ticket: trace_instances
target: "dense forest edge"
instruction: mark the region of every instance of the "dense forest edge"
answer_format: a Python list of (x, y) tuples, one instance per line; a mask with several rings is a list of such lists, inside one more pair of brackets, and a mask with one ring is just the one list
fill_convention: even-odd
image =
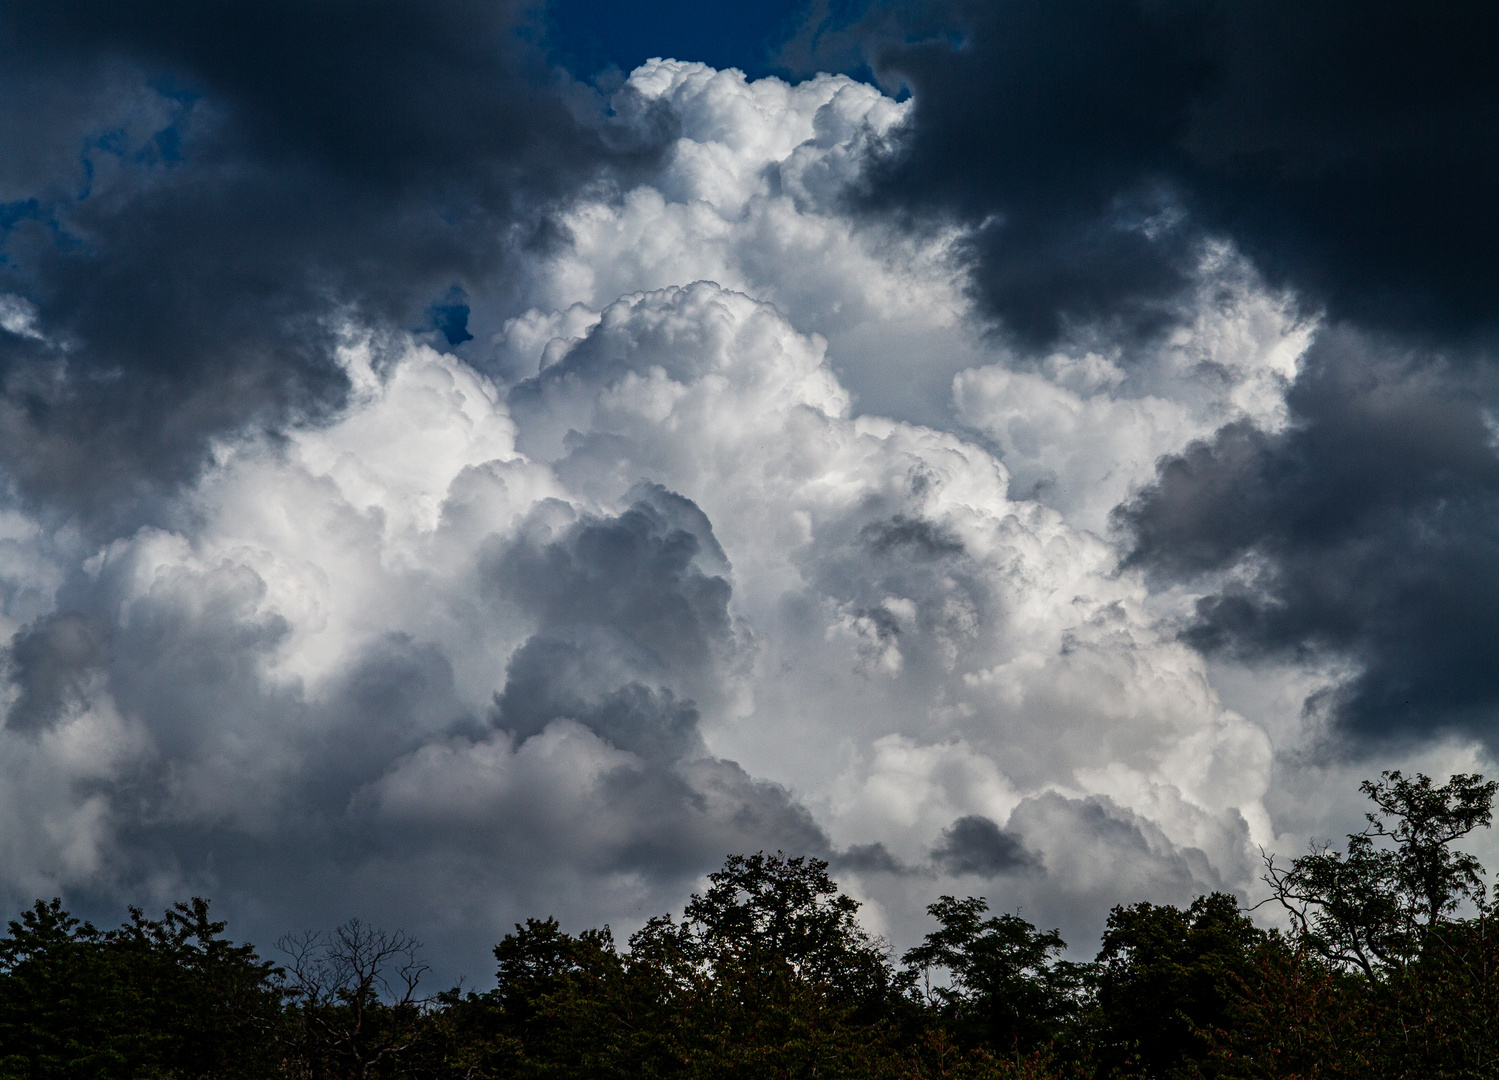
[(491, 991), (423, 991), (424, 966), (416, 939), (351, 921), (329, 932), (284, 937), (268, 960), (252, 946), (231, 941), (202, 898), (176, 904), (156, 920), (133, 908), (125, 925), (105, 932), (68, 914), (60, 900), (35, 902), (0, 941), (0, 1079), (169, 1078), (720, 1078), (1156, 1078), (1499, 1077), (1499, 959), (1485, 869), (1455, 843), (1490, 823), (1497, 782), (1462, 773), (1439, 785), (1423, 774), (1386, 773), (1361, 787), (1373, 804), (1365, 830), (1281, 864), (1267, 855), (1263, 879), (1287, 929), (1262, 930), (1231, 894), (1203, 895), (1185, 908), (1141, 902), (1113, 908), (1095, 961), (1067, 960), (1063, 938), (1014, 914), (993, 913), (983, 897), (941, 896), (927, 908), (935, 929), (899, 958), (857, 922), (858, 903), (840, 891), (823, 860), (777, 854), (732, 855), (678, 916), (654, 917), (621, 948), (607, 927), (569, 935), (552, 918), (528, 920), (494, 947), (498, 985)]

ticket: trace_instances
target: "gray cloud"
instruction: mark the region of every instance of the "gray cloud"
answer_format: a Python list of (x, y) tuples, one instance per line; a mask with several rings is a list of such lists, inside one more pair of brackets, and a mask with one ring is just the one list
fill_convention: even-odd
[(829, 846), (819, 827), (783, 788), (752, 779), (736, 764), (709, 756), (700, 732), (698, 706), (685, 692), (717, 698), (734, 667), (735, 637), (730, 612), (729, 564), (705, 514), (692, 502), (654, 483), (634, 487), (631, 507), (613, 518), (583, 517), (544, 545), (522, 537), (497, 559), (493, 573), (501, 594), (537, 621), (538, 629), (511, 658), (504, 689), (495, 699), (495, 723), (521, 740), (538, 735), (557, 718), (578, 722), (612, 746), (639, 756), (645, 768), (620, 767), (605, 775), (604, 796), (613, 813), (634, 823), (629, 840), (610, 851), (611, 866), (676, 875), (698, 872), (727, 852), (725, 842), (821, 852)]
[(77, 1), (39, 7), (17, 3), (0, 8), (0, 93), (13, 140), (32, 152), (8, 159), (0, 288), (35, 302), (45, 342), (0, 335), (0, 439), (9, 479), (31, 498), (106, 515), (193, 477), (211, 440), (244, 430), (326, 420), (344, 404), (347, 385), (333, 354), (348, 319), (381, 329), (420, 328), (456, 286), (501, 292), (525, 250), (555, 242), (548, 208), (580, 185), (654, 157), (665, 130), (621, 97), (611, 115), (594, 92), (548, 70), (519, 29), (526, 15), (516, 4), (454, 0), (417, 7), (400, 2), (235, 3), (206, 6), (149, 0), (124, 5)]
[[(1104, 926), (1109, 910), (1116, 904), (1144, 901), (1184, 905), (1197, 896), (1216, 890), (1233, 892), (1245, 868), (1210, 859), (1203, 850), (1189, 843), (1173, 843), (1152, 820), (1104, 796), (1070, 798), (1051, 791), (1023, 799), (1012, 814), (1004, 830), (1038, 853), (1046, 867), (1041, 873), (1012, 874), (1000, 879), (992, 891), (1007, 905), (1015, 905), (1061, 927), (1065, 938), (1085, 952)], [(1240, 819), (1224, 822), (1223, 829), (1243, 847), (1244, 822)]]
[[(1344, 328), (1324, 333), (1308, 356), (1307, 369), (1289, 396), (1293, 423), (1275, 436), (1238, 423), (1160, 463), (1157, 483), (1117, 512), (1116, 520), (1134, 540), (1133, 561), (1173, 580), (1203, 580), (1208, 590), (1184, 636), (1198, 648), (1252, 659), (1324, 654), (1351, 659), (1358, 673), (1326, 700), (1348, 734), (1372, 737), (1426, 737), (1450, 729), (1494, 739), (1499, 684), (1486, 650), (1499, 628), (1499, 472), (1487, 402), (1494, 400), (1485, 371), (1452, 364), (1434, 365), (1425, 349)], [(1225, 585), (1207, 575), (1236, 570)]]
[(77, 706), (86, 696), (85, 682), (103, 666), (104, 646), (100, 629), (85, 616), (76, 612), (62, 612), (41, 619), (17, 632), (6, 650), (8, 673), (19, 694), (7, 713), (5, 726), (23, 731), (32, 731), (55, 722), (67, 708)]
[(849, 871), (861, 874), (904, 876), (914, 875), (920, 872), (917, 868), (907, 866), (894, 856), (882, 842), (865, 844), (854, 844), (843, 850), (835, 853), (830, 860), (831, 867), (836, 871)]
[(1040, 868), (1040, 861), (1034, 853), (1027, 850), (1020, 839), (1000, 827), (991, 819), (978, 815), (968, 815), (955, 820), (943, 833), (932, 853), (933, 862), (950, 874), (990, 877)]
[(861, 533), (874, 551), (883, 554), (898, 548), (908, 547), (923, 556), (930, 558), (961, 554), (963, 550), (962, 542), (949, 532), (930, 522), (897, 514), (888, 521), (873, 522), (865, 526)]
[(587, 646), (544, 638), (531, 638), (510, 662), (505, 690), (496, 700), (497, 724), (522, 738), (538, 733), (551, 721), (564, 716), (578, 721), (611, 744), (652, 759), (673, 760), (702, 753), (698, 711), (691, 701), (678, 701), (670, 689), (656, 690), (636, 682), (597, 695), (590, 701), (583, 697), (592, 681)]
[(620, 748), (670, 760), (702, 753), (697, 708), (690, 695), (716, 695), (722, 673), (713, 665), (728, 658), (735, 645), (729, 610), (728, 564), (705, 515), (695, 504), (653, 483), (634, 489), (635, 501), (623, 514), (611, 519), (583, 518), (554, 540), (538, 545), (523, 537), (496, 559), (493, 587), (537, 622), (538, 629), (511, 659), (503, 692), (496, 697), (496, 723), (524, 739), (555, 718), (577, 719)]

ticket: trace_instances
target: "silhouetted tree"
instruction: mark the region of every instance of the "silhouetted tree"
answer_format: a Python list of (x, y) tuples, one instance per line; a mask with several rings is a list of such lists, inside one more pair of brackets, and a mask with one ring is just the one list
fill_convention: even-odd
[(902, 957), (908, 970), (925, 973), (934, 968), (947, 971), (950, 983), (928, 991), (942, 1019), (966, 1046), (986, 1045), (1000, 1051), (1033, 1051), (1062, 1038), (1086, 1000), (1091, 966), (1060, 959), (1066, 944), (1056, 929), (1044, 933), (1015, 913), (984, 917), (989, 907), (983, 897), (956, 898), (946, 894), (926, 909), (942, 925)]
[(391, 932), (368, 927), (356, 917), (330, 932), (307, 932), (283, 937), (276, 946), (286, 957), (286, 988), (290, 1006), (284, 1031), (293, 1067), (308, 1078), (351, 1076), (363, 1080), (393, 1068), (394, 1061), (420, 1047), (426, 1001), (417, 996), (420, 980), (429, 968), (420, 958), (420, 943), (402, 931)]
[(1215, 893), (1197, 899), (1186, 909), (1147, 903), (1115, 907), (1109, 916), (1099, 955), (1097, 1010), (1094, 1019), (1101, 1063), (1116, 1070), (1135, 1065), (1148, 1077), (1162, 1077), (1208, 1054), (1211, 1033), (1225, 1024), (1236, 995), (1264, 936), (1240, 910), (1235, 896)]
[(1285, 908), (1300, 939), (1335, 963), (1353, 966), (1372, 979), (1385, 967), (1407, 963), (1419, 955), (1431, 937), (1466, 900), (1481, 909), (1486, 899), (1482, 867), (1473, 855), (1453, 849), (1452, 844), (1478, 828), (1491, 825), (1492, 802), (1499, 784), (1474, 774), (1456, 774), (1439, 788), (1424, 773), (1407, 780), (1399, 771), (1386, 771), (1380, 780), (1360, 784), (1379, 812), (1366, 814), (1368, 828), (1348, 836), (1347, 851), (1341, 854), (1324, 843), (1282, 869), (1267, 855), (1265, 880), (1275, 901)]
[(128, 924), (107, 933), (71, 916), (58, 900), (37, 903), (9, 925), (9, 935), (0, 942), (0, 1078), (103, 1078), (153, 1076), (232, 1078), (270, 1076), (276, 1056), (270, 1034), (277, 1021), (281, 999), (274, 966), (259, 959), (251, 945), (237, 945), (223, 938), (224, 923), (210, 920), (208, 902), (197, 898), (168, 909), (161, 920), (151, 920), (132, 907)]
[(1271, 895), (1291, 916), (1288, 931), (1257, 930), (1229, 894), (1203, 895), (1186, 908), (1139, 903), (1114, 907), (1095, 963), (1067, 961), (1062, 936), (1013, 914), (991, 915), (985, 898), (942, 896), (927, 909), (938, 925), (893, 968), (884, 942), (861, 929), (857, 901), (841, 892), (823, 860), (764, 853), (730, 856), (680, 913), (652, 918), (619, 950), (608, 927), (568, 934), (555, 919), (527, 919), (495, 947), (496, 987), (488, 992), (419, 993), (426, 967), (414, 938), (351, 921), (332, 931), (282, 938), (283, 968), (228, 940), (203, 899), (175, 905), (156, 920), (133, 908), (125, 925), (105, 932), (68, 914), (58, 899), (24, 911), (0, 941), (0, 1080), (625, 1080), (1312, 1080), (1463, 1080), (1499, 1076), (1499, 946), (1482, 866), (1456, 842), (1489, 823), (1497, 784), (1462, 773), (1444, 784), (1391, 772), (1362, 786), (1376, 808), (1342, 853), (1323, 845), (1285, 866), (1266, 858)]
[[(1382, 1077), (1475, 1077), (1499, 1074), (1499, 949), (1482, 867), (1474, 855), (1453, 849), (1454, 842), (1491, 823), (1492, 802), (1499, 785), (1474, 774), (1457, 774), (1438, 787), (1430, 777), (1390, 771), (1360, 787), (1375, 805), (1364, 831), (1349, 836), (1345, 853), (1322, 844), (1284, 868), (1267, 856), (1265, 879), (1272, 897), (1289, 914), (1293, 933), (1245, 984), (1240, 1008), (1219, 1036), (1226, 1076), (1289, 1076), (1285, 1063), (1296, 1059), (1325, 1073)], [(1286, 1047), (1279, 1060), (1268, 1058), (1265, 1047)]]

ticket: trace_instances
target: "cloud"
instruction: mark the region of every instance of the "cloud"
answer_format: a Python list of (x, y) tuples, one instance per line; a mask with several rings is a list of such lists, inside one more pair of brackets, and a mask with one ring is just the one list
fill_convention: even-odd
[(905, 875), (917, 873), (915, 869), (901, 864), (882, 843), (877, 842), (870, 844), (854, 844), (830, 858), (830, 865), (835, 872), (850, 871), (859, 874), (878, 874)]
[(585, 518), (539, 549), (523, 539), (496, 560), (491, 588), (527, 612), (539, 628), (511, 658), (504, 690), (495, 698), (496, 724), (520, 738), (530, 737), (560, 715), (577, 720), (616, 746), (649, 758), (670, 760), (703, 755), (695, 698), (715, 700), (737, 647), (729, 607), (728, 565), (704, 514), (689, 501), (655, 484), (635, 488), (638, 497), (624, 513), (610, 520)]
[(1063, 9), (1035, 1), (999, 5), (959, 1), (937, 5), (873, 4), (859, 25), (832, 35), (832, 43), (856, 39), (882, 79), (910, 87), (915, 106), (868, 180), (867, 205), (900, 216), (955, 218), (974, 227), (965, 241), (977, 297), (1008, 333), (1033, 350), (1096, 327), (1106, 334), (1146, 337), (1178, 321), (1203, 236), (1229, 237), (1277, 282), (1293, 284), (1308, 305), (1384, 328), (1437, 328), (1451, 332), (1492, 324), (1497, 279), (1486, 253), (1494, 245), (1493, 218), (1483, 210), (1499, 164), (1485, 135), (1499, 82), (1480, 45), (1497, 30), (1493, 8), (1476, 2), (1417, 9), (1400, 3), (1210, 5), (1097, 0)]
[(1073, 523), (1103, 533), (1111, 510), (1154, 479), (1156, 459), (1183, 446), (1185, 440), (1207, 436), (1227, 422), (1244, 421), (1272, 433), (1287, 424), (1285, 392), (1300, 370), (1302, 357), (1318, 326), (1300, 315), (1293, 295), (1271, 291), (1243, 256), (1228, 247), (1214, 247), (1199, 265), (1189, 319), (1159, 342), (1144, 348), (1058, 351), (1035, 362), (992, 363), (960, 373), (953, 381), (958, 418), (995, 442), (1012, 474), (1012, 488), (1061, 509)]
[(1294, 294), (1273, 290), (1232, 245), (1209, 244), (1194, 261), (1180, 327), (1149, 350), (1102, 339), (1034, 361), (983, 341), (962, 288), (962, 226), (915, 233), (847, 213), (847, 197), (864, 179), (869, 154), (911, 111), (848, 79), (823, 75), (792, 87), (771, 78), (747, 83), (740, 73), (665, 60), (645, 65), (629, 79), (643, 99), (671, 109), (681, 134), (656, 179), (615, 199), (586, 198), (563, 216), (574, 243), (538, 266), (536, 309), (496, 327), (495, 346), (466, 345), (461, 354), (507, 380), (528, 375), (585, 333), (587, 312), (605, 308), (621, 295), (705, 280), (772, 302), (794, 326), (823, 335), (854, 410), (951, 429), (956, 384), (958, 421), (995, 441), (1021, 495), (1040, 498), (1100, 532), (1113, 505), (1151, 477), (1155, 457), (1242, 415), (1273, 426), (1284, 419), (1283, 393), (1315, 322), (1302, 317)]
[(1036, 868), (1037, 860), (1014, 836), (1004, 831), (991, 819), (978, 815), (969, 815), (957, 819), (941, 836), (939, 844), (933, 849), (932, 860), (947, 872), (956, 875), (976, 875), (982, 877), (995, 877), (1006, 873)]
[[(1202, 844), (1203, 824), (1242, 804), (1253, 820), (1269, 767), (1244, 756), (1255, 736), (1216, 703), (1193, 653), (1153, 628), (1138, 575), (1120, 574), (1112, 550), (1039, 504), (1010, 501), (1004, 467), (980, 446), (926, 427), (853, 415), (819, 339), (798, 332), (770, 305), (708, 283), (624, 297), (507, 395), (460, 359), (410, 341), (399, 352), (352, 338), (339, 353), (355, 402), (337, 422), (230, 448), (179, 501), (174, 528), (143, 527), (78, 560), (57, 595), (74, 616), (41, 616), (15, 640), (11, 677), (26, 717), (46, 695), (77, 698), (67, 717), (114, 717), (135, 735), (90, 759), (90, 780), (63, 801), (91, 800), (91, 871), (58, 880), (118, 890), (201, 888), (266, 923), (354, 906), (450, 925), (445, 964), (535, 905), (619, 921), (661, 909), (728, 851), (766, 849), (852, 853), (841, 864), (867, 894), (898, 895), (949, 831), (943, 874), (993, 866), (997, 849), (972, 823), (1004, 821), (1038, 786), (1082, 778), (1150, 811), (1157, 851)], [(1226, 788), (1202, 762), (1222, 759), (1241, 779)], [(1016, 832), (1050, 871), (1055, 847)], [(106, 627), (95, 650), (76, 648), (82, 626)], [(1224, 867), (1241, 865), (1228, 840), (1211, 848)]]
[[(834, 52), (855, 41), (884, 81), (911, 88), (911, 109), (871, 147), (858, 204), (877, 220), (953, 228), (976, 302), (1027, 362), (973, 368), (957, 376), (959, 416), (1000, 447), (1020, 489), (1063, 509), (1073, 522), (1104, 531), (1113, 510), (1158, 593), (1177, 585), (1201, 595), (1182, 639), (1216, 658), (1340, 667), (1311, 694), (1308, 717), (1328, 716), (1342, 736), (1407, 739), (1449, 732), (1489, 739), (1495, 698), (1476, 644), (1489, 634), (1492, 440), (1487, 426), (1499, 281), (1487, 253), (1497, 240), (1486, 194), (1499, 179), (1499, 160), (1484, 133), (1499, 96), (1499, 77), (1479, 46), (1499, 29), (1492, 7), (1467, 3), (1420, 10), (1398, 3), (1209, 5), (1129, 2), (973, 4), (876, 4), (849, 26), (823, 20)], [(1164, 349), (1185, 328), (1205, 335), (1204, 313), (1240, 307), (1239, 323), (1277, 292), (1281, 310), (1253, 365), (1203, 367), (1197, 377), (1238, 382), (1241, 390), (1190, 399), (1181, 367), (1158, 396)], [(1287, 364), (1298, 321), (1304, 354)]]
[(1345, 327), (1323, 333), (1307, 358), (1308, 370), (1288, 397), (1293, 423), (1273, 435), (1241, 422), (1162, 461), (1157, 483), (1119, 511), (1118, 521), (1134, 540), (1133, 560), (1171, 578), (1199, 582), (1202, 593), (1184, 636), (1201, 649), (1249, 658), (1325, 653), (1351, 661), (1357, 671), (1320, 700), (1350, 736), (1411, 738), (1451, 729), (1491, 740), (1499, 689), (1481, 652), (1491, 633), (1495, 591), (1494, 521), (1499, 467), (1488, 409), (1487, 372), (1436, 362), (1397, 341)]
[[(659, 484), (633, 483), (612, 512), (566, 494), (547, 469), (516, 455), (513, 428), (493, 387), (459, 362), (412, 343), (378, 379), (368, 365), (381, 355), (356, 344), (342, 355), (361, 403), (337, 424), (234, 449), (191, 490), (179, 533), (150, 527), (114, 541), (74, 570), (65, 591), (87, 615), (66, 610), (26, 625), (10, 645), (10, 753), (44, 776), (83, 752), (79, 784), (62, 783), (57, 796), (89, 825), (65, 854), (33, 841), (26, 874), (12, 874), (9, 888), (51, 872), (55, 887), (212, 891), (262, 919), (334, 918), (362, 892), (408, 920), (445, 898), (471, 907), (487, 889), (498, 897), (443, 955), (446, 965), (534, 905), (552, 905), (558, 881), (575, 874), (629, 878), (657, 909), (728, 851), (766, 847), (826, 853), (826, 834), (788, 790), (708, 751), (699, 716), (734, 708), (749, 641), (730, 609), (732, 568), (703, 511)], [(424, 897), (367, 884), (380, 865), (406, 873), (432, 859), (442, 888)], [(107, 721), (133, 734), (80, 744), (78, 732)]]
[[(1156, 630), (1140, 582), (1118, 568), (1110, 549), (1035, 503), (1011, 501), (1005, 470), (980, 446), (931, 429), (849, 414), (818, 349), (763, 303), (701, 283), (622, 299), (510, 394), (521, 446), (543, 458), (570, 484), (603, 501), (619, 499), (632, 476), (649, 475), (702, 507), (734, 565), (736, 607), (754, 628), (757, 647), (749, 699), (741, 710), (704, 721), (705, 739), (758, 774), (776, 775), (810, 796), (833, 840), (863, 850), (880, 843), (895, 865), (924, 863), (937, 835), (959, 817), (1004, 820), (1027, 790), (1051, 782), (1085, 782), (1150, 810), (1168, 844), (1207, 845), (1232, 875), (1245, 873), (1243, 828), (1219, 831), (1219, 816), (1243, 805), (1242, 820), (1266, 821), (1249, 789), (1220, 783), (1224, 773), (1263, 786), (1270, 760), (1242, 719), (1221, 711), (1192, 652)], [(873, 875), (890, 873), (883, 860), (864, 860)]]
[(631, 75), (628, 85), (648, 107), (669, 113), (678, 134), (656, 175), (615, 197), (586, 194), (559, 217), (571, 238), (537, 266), (526, 301), (538, 310), (522, 318), (474, 307), (474, 320), (500, 335), (492, 353), (477, 343), (462, 352), (477, 364), (505, 372), (506, 381), (530, 376), (548, 339), (577, 337), (577, 327), (545, 332), (540, 321), (577, 303), (599, 311), (623, 295), (707, 280), (773, 303), (799, 328), (827, 338), (850, 392), (871, 412), (930, 423), (948, 417), (952, 375), (980, 361), (982, 347), (964, 317), (969, 306), (952, 268), (953, 231), (919, 237), (849, 217), (844, 206), (846, 193), (863, 173), (868, 147), (886, 134), (910, 108), (843, 76), (821, 75), (793, 86), (772, 77), (748, 82), (740, 72), (669, 60), (648, 62)]
[[(1270, 611), (1281, 586), (1270, 565), (1296, 514), (1246, 461), (1285, 467), (1347, 407), (1414, 431), (1401, 405), (1422, 393), (1464, 418), (1450, 435), (1466, 454), (1416, 467), (1382, 450), (1366, 467), (1451, 493), (1481, 489), (1482, 377), (1459, 355), (1441, 372), (1421, 360), (1335, 361), (1341, 329), (1308, 316), (1303, 298), (1226, 239), (1184, 242), (1166, 330), (1152, 338), (1113, 324), (1035, 354), (991, 334), (967, 274), (984, 222), (957, 216), (930, 229), (849, 208), (876, 152), (924, 107), (837, 75), (790, 83), (667, 60), (645, 64), (605, 103), (536, 66), (503, 8), (440, 5), (419, 28), (381, 4), (356, 28), (350, 7), (268, 8), (266, 28), (306, 30), (309, 50), (348, 31), (327, 103), (286, 118), (325, 75), (303, 70), (304, 43), (253, 45), (267, 72), (249, 71), (195, 20), (138, 29), (76, 5), (86, 44), (54, 46), (85, 69), (110, 33), (111, 77), (157, 97), (183, 142), (154, 119), (90, 151), (97, 182), (64, 224), (97, 215), (96, 244), (14, 247), (0, 323), (17, 466), (0, 498), (0, 629), (6, 641), (0, 759), (0, 891), (17, 902), (62, 891), (95, 907), (206, 892), (253, 938), (357, 915), (419, 931), (454, 976), (518, 918), (545, 912), (622, 931), (676, 905), (727, 852), (782, 849), (833, 858), (875, 932), (912, 941), (934, 894), (983, 883), (993, 900), (1087, 940), (1115, 902), (1254, 887), (1254, 847), (1333, 831), (1358, 808), (1328, 802), (1289, 702), (1337, 683), (1341, 652), (1179, 634), (1195, 600), (1236, 587)], [(1216, 473), (1167, 507), (1173, 476), (1206, 455)], [(1472, 764), (1480, 752), (1458, 737), (1421, 760)], [(40, 141), (31, 178), (64, 160)], [(24, 212), (6, 243), (42, 235)], [(369, 114), (336, 124), (369, 86)], [(1377, 550), (1360, 524), (1350, 550)]]
[(43, 619), (13, 636), (8, 651), (10, 678), (18, 693), (7, 714), (5, 726), (18, 730), (35, 730), (56, 722), (84, 696), (84, 682), (99, 669), (102, 649), (98, 631), (86, 617), (74, 612), (63, 612)]
[(190, 481), (217, 441), (245, 430), (326, 421), (344, 405), (349, 388), (333, 354), (350, 316), (369, 329), (419, 328), (426, 310), (458, 285), (493, 286), (512, 278), (522, 249), (546, 241), (549, 206), (578, 186), (650, 159), (663, 137), (645, 111), (619, 98), (611, 115), (596, 93), (548, 70), (522, 34), (525, 12), (516, 5), (452, 0), (418, 10), (402, 3), (238, 3), (207, 8), (171, 3), (102, 4), (81, 0), (40, 8), (8, 6), (0, 15), (6, 76), (0, 83), (12, 143), (30, 151), (7, 159), (1, 286), (32, 304), (40, 339), (0, 338), (0, 434), (8, 480), (31, 498), (100, 516), (139, 511), (138, 501)]
[[(1125, 896), (1161, 903), (1182, 903), (1205, 892), (1234, 887), (1234, 878), (1248, 868), (1234, 868), (1228, 875), (1199, 848), (1170, 840), (1149, 818), (1100, 795), (1077, 798), (1048, 791), (1028, 798), (1017, 807), (1005, 829), (1041, 855), (1047, 872), (1043, 875), (1021, 875), (1017, 880), (1022, 888), (1013, 895), (1030, 910), (1061, 926), (1075, 945), (1081, 932), (1090, 938), (1101, 931), (1109, 906)], [(1239, 831), (1242, 845), (1243, 822), (1228, 823), (1228, 832)]]

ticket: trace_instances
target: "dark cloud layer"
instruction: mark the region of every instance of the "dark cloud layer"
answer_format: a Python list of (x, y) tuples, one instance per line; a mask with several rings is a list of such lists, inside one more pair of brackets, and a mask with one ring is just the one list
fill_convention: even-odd
[(416, 5), (392, 0), (198, 4), (161, 0), (119, 4), (67, 0), (54, 4), (0, 4), (0, 108), (7, 145), (25, 148), (0, 166), (0, 288), (35, 304), (39, 336), (0, 333), (0, 446), (9, 480), (33, 497), (96, 509), (190, 477), (213, 436), (324, 417), (341, 404), (346, 382), (332, 355), (346, 315), (377, 328), (437, 324), (454, 286), (501, 289), (511, 253), (549, 242), (546, 207), (578, 186), (651, 158), (661, 133), (622, 98), (612, 115), (592, 91), (545, 67), (526, 33), (525, 12), (517, 4), (458, 0)]
[(1489, 193), (1499, 186), (1499, 152), (1491, 135), (1499, 115), (1499, 69), (1492, 63), (1492, 43), (1499, 38), (1499, 10), (1489, 3), (1240, 3), (1193, 0), (1092, 0), (1062, 5), (1033, 1), (957, 3), (877, 5), (859, 30), (878, 71), (914, 89), (915, 113), (870, 185), (870, 205), (901, 214), (952, 216), (978, 227), (971, 242), (976, 292), (990, 312), (1020, 341), (1037, 348), (1090, 323), (1144, 334), (1170, 322), (1203, 235), (1228, 235), (1268, 273), (1301, 289), (1309, 303), (1385, 325), (1469, 328), (1494, 320), (1499, 277), (1491, 257), (1499, 229)]
[(1274, 436), (1238, 423), (1160, 464), (1158, 483), (1115, 514), (1134, 539), (1133, 561), (1173, 578), (1190, 580), (1237, 568), (1232, 583), (1201, 600), (1186, 638), (1204, 650), (1250, 657), (1321, 655), (1350, 658), (1360, 671), (1329, 703), (1350, 733), (1384, 736), (1458, 729), (1494, 740), (1499, 709), (1499, 666), (1494, 663), (1494, 642), (1499, 639), (1499, 466), (1483, 373), (1436, 363), (1426, 353), (1343, 328), (1322, 334), (1289, 398), (1294, 423)]

